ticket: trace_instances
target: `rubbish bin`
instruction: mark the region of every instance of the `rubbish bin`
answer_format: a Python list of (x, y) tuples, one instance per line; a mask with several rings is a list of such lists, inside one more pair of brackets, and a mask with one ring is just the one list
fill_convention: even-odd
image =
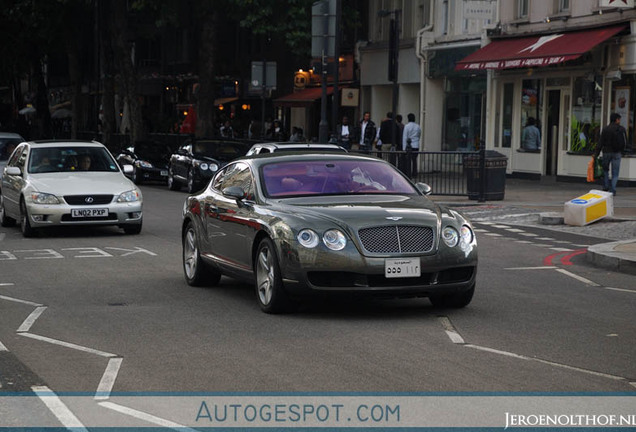
[[(483, 200), (503, 200), (505, 192), (505, 185), (507, 162), (507, 156), (492, 150), (488, 150), (479, 154), (485, 156), (484, 171), (485, 179), (483, 182), (484, 191)], [(467, 190), (469, 199), (474, 200), (479, 200), (482, 183), (480, 160), (480, 156), (476, 155), (472, 155), (464, 158), (463, 166), (467, 181)]]

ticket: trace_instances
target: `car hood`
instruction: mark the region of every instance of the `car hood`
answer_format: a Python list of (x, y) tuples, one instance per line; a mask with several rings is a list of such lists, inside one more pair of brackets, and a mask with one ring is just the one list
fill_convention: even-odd
[(57, 195), (82, 194), (111, 194), (116, 195), (136, 188), (132, 182), (125, 177), (119, 172), (74, 172), (70, 173), (63, 173), (37, 174), (29, 176), (29, 182), (36, 190)]
[(165, 156), (149, 155), (148, 157), (140, 156), (137, 157), (137, 160), (140, 160), (148, 162), (152, 164), (153, 166), (158, 167), (164, 167), (168, 165), (169, 161), (169, 157)]
[(437, 226), (442, 210), (439, 206), (424, 196), (384, 195), (350, 195), (348, 196), (314, 197), (290, 198), (278, 201), (283, 209), (298, 217), (312, 217), (329, 220), (342, 226), (348, 226), (356, 230), (365, 227), (383, 225), (420, 225)]

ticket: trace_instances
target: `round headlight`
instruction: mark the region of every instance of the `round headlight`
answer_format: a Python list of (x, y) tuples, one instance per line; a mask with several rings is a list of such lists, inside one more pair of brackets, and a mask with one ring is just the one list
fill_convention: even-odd
[(208, 164), (206, 163), (201, 163), (200, 165), (200, 169), (203, 170), (207, 170), (208, 168)]
[(455, 247), (458, 243), (459, 238), (459, 234), (455, 228), (448, 226), (442, 230), (442, 238), (445, 244), (450, 247)]
[(212, 164), (209, 164), (209, 169), (214, 172), (216, 172), (219, 168), (220, 167), (216, 164), (214, 163), (210, 163)]
[(329, 249), (334, 250), (341, 250), (345, 247), (347, 242), (344, 234), (341, 231), (333, 229), (335, 230), (329, 230), (324, 233), (323, 238), (323, 242)]
[(471, 229), (467, 225), (463, 225), (460, 230), (460, 235), (463, 243), (467, 244), (471, 244), (473, 240), (473, 233)]
[(307, 229), (302, 229), (297, 236), (297, 239), (302, 246), (309, 248), (313, 248), (317, 246), (319, 241), (319, 237), (313, 230)]

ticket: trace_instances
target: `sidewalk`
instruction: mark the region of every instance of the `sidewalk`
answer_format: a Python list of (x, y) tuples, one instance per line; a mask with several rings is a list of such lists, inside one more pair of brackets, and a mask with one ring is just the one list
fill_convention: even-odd
[[(563, 213), (564, 203), (584, 194), (593, 189), (602, 190), (602, 186), (592, 183), (579, 183), (557, 182), (546, 180), (525, 180), (506, 178), (505, 200), (479, 203), (466, 197), (430, 196), (434, 201), (469, 212), (477, 212), (481, 211), (485, 214), (491, 213), (495, 216), (502, 212), (519, 213), (526, 217), (534, 217), (533, 221), (539, 219), (539, 215), (547, 213)], [(560, 225), (545, 226), (549, 228), (563, 230), (584, 235), (591, 235), (616, 241), (591, 246), (587, 253), (587, 260), (595, 266), (636, 275), (636, 187), (618, 187), (614, 202), (614, 216), (583, 227)]]

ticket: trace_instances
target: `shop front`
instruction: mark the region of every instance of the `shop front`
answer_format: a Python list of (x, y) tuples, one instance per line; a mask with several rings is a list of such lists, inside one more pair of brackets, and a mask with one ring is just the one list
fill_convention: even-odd
[[(545, 176), (555, 177), (561, 180), (581, 180), (586, 178), (587, 164), (598, 142), (602, 127), (607, 124), (610, 113), (619, 112), (623, 117), (624, 126), (629, 132), (629, 142), (633, 143), (634, 98), (636, 94), (635, 75), (615, 72), (620, 68), (621, 53), (611, 45), (629, 36), (629, 25), (621, 25), (564, 33), (519, 37), (495, 40), (459, 62), (457, 69), (468, 71), (488, 69), (491, 78), (486, 146), (508, 156), (508, 175), (538, 179)], [(636, 158), (624, 157), (621, 168), (621, 181), (636, 182)]]

